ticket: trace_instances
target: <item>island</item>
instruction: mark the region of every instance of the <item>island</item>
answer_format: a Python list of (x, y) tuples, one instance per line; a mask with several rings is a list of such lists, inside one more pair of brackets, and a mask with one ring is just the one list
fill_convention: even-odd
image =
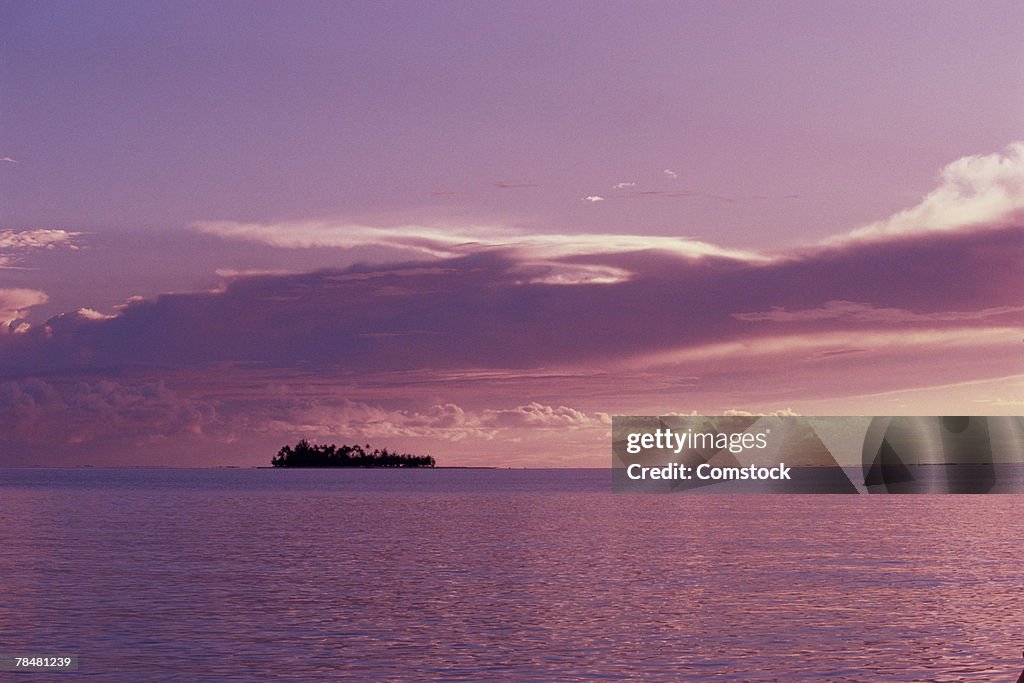
[(294, 447), (287, 445), (281, 448), (271, 461), (272, 467), (318, 467), (405, 468), (435, 468), (435, 459), (428, 455), (422, 456), (398, 453), (384, 449), (371, 449), (370, 445), (316, 445), (305, 439), (301, 439)]

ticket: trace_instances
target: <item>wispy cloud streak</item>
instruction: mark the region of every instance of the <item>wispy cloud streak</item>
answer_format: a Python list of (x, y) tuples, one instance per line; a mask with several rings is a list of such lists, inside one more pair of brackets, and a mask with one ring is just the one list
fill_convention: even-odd
[(502, 250), (515, 254), (518, 259), (541, 261), (591, 255), (649, 251), (663, 251), (689, 258), (715, 257), (749, 261), (764, 261), (764, 257), (750, 251), (720, 247), (701, 240), (677, 237), (613, 234), (554, 234), (532, 233), (500, 226), (471, 227), (410, 225), (389, 227), (379, 227), (341, 222), (309, 221), (274, 223), (244, 223), (228, 221), (205, 221), (192, 224), (193, 230), (227, 239), (249, 241), (282, 248), (333, 247), (337, 248), (386, 247), (438, 258), (459, 257), (487, 250)]

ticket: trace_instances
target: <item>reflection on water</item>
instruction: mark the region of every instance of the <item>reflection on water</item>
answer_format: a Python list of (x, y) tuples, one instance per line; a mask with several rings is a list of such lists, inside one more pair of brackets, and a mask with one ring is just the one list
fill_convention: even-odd
[(80, 671), (60, 679), (133, 680), (537, 679), (579, 678), (754, 681), (1015, 680), (1021, 665), (1024, 570), (1019, 560), (1021, 498), (1013, 496), (720, 496), (611, 494), (608, 471), (0, 470), (0, 652), (78, 653)]

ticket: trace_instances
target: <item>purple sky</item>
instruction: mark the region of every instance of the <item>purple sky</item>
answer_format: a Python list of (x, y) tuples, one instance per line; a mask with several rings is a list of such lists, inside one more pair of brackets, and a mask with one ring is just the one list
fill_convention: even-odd
[(1024, 6), (1018, 2), (928, 3), (94, 3), (0, 2), (0, 464), (264, 464), (280, 444), (303, 436), (330, 441), (358, 440), (434, 454), (444, 464), (607, 465), (609, 414), (790, 410), (807, 414), (1019, 414), (1024, 403), (1024, 79)]

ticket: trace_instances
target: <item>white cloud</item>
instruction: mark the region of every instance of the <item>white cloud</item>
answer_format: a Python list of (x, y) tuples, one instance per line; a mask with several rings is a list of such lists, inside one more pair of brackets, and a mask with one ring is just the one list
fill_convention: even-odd
[(636, 182), (628, 181), (620, 182), (612, 186), (612, 189), (622, 189), (630, 187), (634, 187), (638, 184)]
[[(611, 234), (537, 234), (502, 225), (442, 225), (402, 224), (386, 226), (360, 224), (339, 220), (303, 220), (272, 223), (247, 223), (231, 221), (202, 221), (191, 224), (190, 229), (226, 239), (253, 242), (279, 248), (384, 248), (412, 254), (434, 258), (452, 258), (490, 250), (510, 251), (525, 265), (541, 265), (569, 257), (656, 250), (670, 252), (687, 258), (718, 257), (761, 263), (772, 261), (771, 257), (748, 251), (727, 248), (685, 237)], [(824, 241), (825, 246), (839, 246), (852, 242), (934, 231), (948, 231), (976, 226), (1003, 227), (1024, 221), (1024, 141), (1011, 144), (1006, 153), (964, 157), (948, 165), (941, 174), (941, 185), (916, 206), (891, 217)], [(48, 245), (67, 242), (75, 233), (38, 230), (24, 233), (0, 232), (0, 247)], [(732, 202), (728, 197), (681, 191), (654, 190), (618, 196), (690, 198), (699, 195)], [(599, 195), (587, 195), (581, 200), (595, 204), (606, 199)], [(673, 169), (663, 169), (664, 176), (677, 179), (678, 175)], [(615, 185), (622, 189), (636, 184), (630, 180)]]
[(767, 412), (752, 412), (741, 409), (727, 409), (721, 412), (726, 416), (738, 416), (759, 417), (770, 416), (768, 417), (789, 416), (798, 416), (800, 415), (789, 407)]
[(456, 442), (470, 438), (492, 440), (499, 437), (503, 430), (530, 429), (583, 429), (607, 425), (611, 419), (603, 413), (588, 414), (566, 406), (551, 406), (536, 402), (505, 409), (466, 410), (454, 403), (437, 404), (423, 410), (389, 409), (381, 406), (346, 400), (340, 404), (331, 405), (320, 403), (288, 409), (280, 406), (276, 409), (277, 417), (258, 426), (264, 431), (279, 432), (306, 432), (319, 434), (326, 438), (434, 438)]
[(510, 409), (483, 411), (483, 421), (488, 424), (503, 427), (580, 428), (605, 423), (600, 417), (591, 417), (581, 411), (565, 406), (556, 406), (544, 405), (536, 401)]
[(245, 223), (226, 221), (203, 221), (190, 225), (193, 230), (227, 239), (254, 242), (280, 248), (300, 248), (333, 247), (338, 248), (385, 247), (437, 258), (452, 258), (490, 250), (502, 250), (514, 253), (523, 265), (547, 265), (572, 256), (607, 254), (655, 250), (670, 252), (688, 258), (716, 257), (755, 262), (767, 262), (768, 258), (752, 252), (721, 247), (708, 243), (683, 237), (611, 234), (546, 234), (528, 233), (511, 228), (492, 226), (438, 226), (403, 225), (386, 228), (341, 222), (319, 221), (305, 221), (274, 223)]
[(0, 157), (0, 162), (4, 162), (17, 164), (18, 162), (17, 160), (9, 156), (2, 156), (4, 157)]
[(401, 225), (389, 227), (370, 226), (337, 221), (304, 221), (273, 223), (244, 223), (228, 221), (200, 221), (189, 226), (194, 230), (226, 239), (254, 242), (281, 248), (353, 248), (373, 246), (405, 250), (439, 258), (445, 258), (466, 253), (474, 246), (491, 242), (510, 232), (501, 228), (489, 227), (466, 227), (458, 229), (446, 229), (433, 226), (415, 225)]
[(274, 418), (252, 425), (257, 429), (270, 432), (294, 432), (318, 434), (327, 439), (346, 438), (366, 439), (407, 437), (418, 438), (434, 438), (458, 442), (468, 438), (491, 439), (495, 434), (494, 430), (486, 428), (476, 416), (468, 413), (454, 403), (438, 404), (421, 411), (393, 409), (345, 399), (341, 404), (315, 403), (294, 406), (280, 405), (274, 407)]
[(9, 229), (0, 230), (0, 249), (51, 249), (61, 246), (76, 248), (73, 241), (80, 233), (70, 232), (58, 229), (37, 228), (35, 229), (18, 231)]
[(223, 268), (218, 268), (213, 272), (220, 277), (228, 279), (241, 278), (257, 276), (277, 276), (292, 275), (302, 271), (279, 269), (245, 269)]
[(563, 285), (594, 284), (613, 284), (628, 281), (632, 274), (626, 270), (609, 266), (587, 264), (559, 263), (547, 267), (541, 275), (530, 276), (527, 281), (533, 284)]
[(950, 231), (980, 226), (991, 227), (1006, 227), (1024, 222), (1024, 140), (1010, 144), (1004, 153), (966, 156), (949, 164), (940, 172), (940, 184), (918, 204), (886, 219), (863, 226), (847, 234), (831, 238), (827, 243), (840, 244), (856, 240), (874, 240), (927, 232)]
[(80, 233), (71, 232), (55, 229), (38, 228), (27, 230), (0, 229), (0, 269), (17, 269), (21, 268), (18, 264), (28, 252), (38, 250), (50, 250), (61, 248), (78, 249), (75, 240)]
[(22, 320), (25, 316), (27, 309), (45, 303), (49, 298), (44, 292), (30, 289), (0, 289), (0, 333), (7, 331), (17, 331), (22, 329), (22, 325), (15, 325), (16, 322)]
[(90, 308), (80, 308), (75, 312), (78, 316), (87, 320), (109, 320), (117, 317), (116, 315), (103, 313)]

